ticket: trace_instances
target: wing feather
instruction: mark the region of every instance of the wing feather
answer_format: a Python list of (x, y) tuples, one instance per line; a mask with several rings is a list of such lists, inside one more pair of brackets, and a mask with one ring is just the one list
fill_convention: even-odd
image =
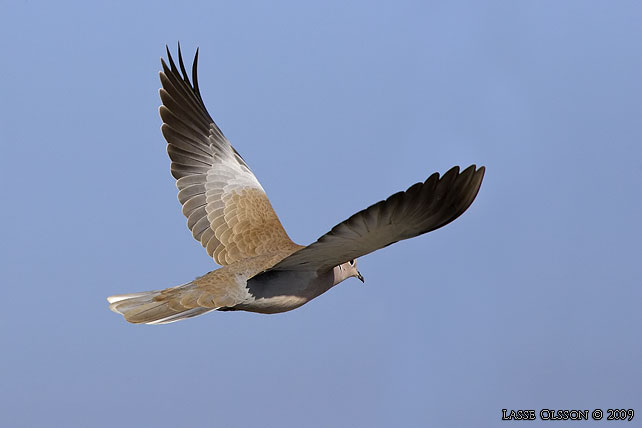
[(438, 173), (432, 174), (424, 183), (416, 183), (405, 191), (397, 193), (359, 212), (332, 228), (330, 232), (320, 237), (317, 241), (287, 257), (268, 270), (313, 270), (322, 272), (396, 242), (426, 233), (444, 226), (457, 218), (471, 205), (479, 190), (485, 170), (484, 166), (478, 169), (473, 165), (459, 173), (459, 167), (452, 168), (440, 178)]
[(178, 68), (167, 48), (168, 64), (161, 58), (162, 69), (160, 76), (162, 87), (159, 91), (162, 103), (159, 111), (163, 124), (161, 128), (164, 137), (168, 143), (167, 151), (171, 161), (171, 173), (177, 180), (178, 198), (183, 207), (183, 213), (187, 218), (187, 224), (193, 235), (218, 264), (225, 265), (243, 259), (260, 255), (267, 251), (288, 249), (292, 251), (301, 248), (292, 242), (283, 228), (262, 187), (243, 159), (230, 144), (213, 120), (204, 105), (198, 86), (197, 69), (198, 49), (195, 56), (192, 71), (193, 85), (188, 77), (179, 45), (178, 54)]

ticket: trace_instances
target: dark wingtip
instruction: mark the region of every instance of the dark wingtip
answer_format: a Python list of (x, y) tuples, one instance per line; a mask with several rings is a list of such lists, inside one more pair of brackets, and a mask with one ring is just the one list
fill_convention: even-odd
[(161, 57), (162, 70), (160, 74), (170, 75), (174, 75), (176, 79), (185, 83), (200, 104), (204, 108), (203, 100), (200, 91), (198, 80), (198, 65), (199, 49), (197, 46), (192, 66), (191, 77), (192, 82), (190, 82), (190, 78), (186, 68), (182, 53), (182, 49), (179, 41), (177, 42), (178, 58), (178, 65), (175, 61), (167, 44), (166, 45), (167, 61)]
[(481, 183), (483, 179), (485, 172), (485, 166), (481, 166), (477, 168), (475, 164), (473, 164), (466, 169), (468, 170), (472, 170), (472, 176), (474, 177), (473, 180), (478, 181), (478, 187), (481, 186)]
[(165, 64), (164, 58), (161, 57), (161, 65), (163, 69), (163, 72), (167, 73), (169, 70), (166, 63)]
[(184, 63), (182, 55), (181, 47), (180, 46), (180, 41), (178, 44), (178, 49), (179, 67), (180, 67), (183, 79), (187, 84), (191, 86), (186, 69)]
[(197, 47), (193, 63), (192, 70), (192, 76), (194, 91), (195, 91), (199, 98), (201, 98), (200, 89), (199, 89), (197, 73), (198, 58), (199, 52), (199, 48)]
[(460, 173), (460, 167), (457, 165), (451, 168), (445, 173), (441, 176), (441, 180), (448, 179), (450, 179), (451, 176), (458, 176)]
[(477, 167), (476, 164), (472, 164), (462, 171), (459, 175), (463, 175), (470, 174), (473, 176), (479, 176), (480, 182), (483, 177), (485, 173), (485, 166), (483, 166)]
[(168, 56), (168, 60), (170, 64), (171, 71), (173, 72), (177, 72), (178, 70), (174, 62), (173, 58), (169, 49), (167, 45), (166, 46), (166, 51)]

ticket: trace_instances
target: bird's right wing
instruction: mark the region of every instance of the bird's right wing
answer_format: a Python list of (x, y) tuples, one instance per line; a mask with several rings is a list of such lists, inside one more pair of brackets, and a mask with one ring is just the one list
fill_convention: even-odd
[(160, 114), (163, 121), (162, 132), (168, 143), (167, 150), (171, 160), (171, 173), (177, 179), (178, 197), (194, 238), (201, 244), (219, 265), (227, 265), (239, 260), (286, 249), (293, 251), (299, 247), (291, 241), (281, 224), (264, 190), (246, 163), (225, 137), (209, 115), (202, 100), (198, 85), (197, 72), (198, 50), (194, 59), (191, 83), (188, 77), (179, 47), (179, 70), (167, 48), (169, 66), (161, 59), (163, 70), (159, 73), (162, 85), (160, 92), (162, 103)]
[(324, 272), (336, 266), (369, 253), (398, 241), (420, 235), (444, 226), (457, 218), (471, 205), (479, 190), (484, 174), (485, 168), (472, 165), (460, 173), (458, 167), (452, 168), (440, 178), (438, 172), (431, 175), (425, 182), (415, 184), (405, 191), (397, 193), (355, 214), (343, 222), (337, 225), (315, 242), (285, 258), (269, 270), (299, 270)]

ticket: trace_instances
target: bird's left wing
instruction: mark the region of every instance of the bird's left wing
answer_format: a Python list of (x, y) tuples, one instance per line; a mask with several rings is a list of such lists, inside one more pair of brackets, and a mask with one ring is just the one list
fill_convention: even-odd
[(315, 242), (287, 257), (268, 270), (292, 270), (324, 272), (336, 266), (384, 247), (398, 241), (420, 235), (444, 226), (457, 218), (471, 205), (479, 190), (484, 174), (485, 168), (472, 165), (460, 173), (458, 167), (452, 168), (440, 178), (438, 173), (433, 174), (424, 183), (417, 183), (405, 191), (397, 193), (355, 214), (343, 222), (337, 225)]

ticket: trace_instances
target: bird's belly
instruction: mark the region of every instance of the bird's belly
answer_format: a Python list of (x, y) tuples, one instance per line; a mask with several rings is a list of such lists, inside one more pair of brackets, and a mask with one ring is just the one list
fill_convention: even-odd
[(269, 314), (289, 311), (299, 307), (331, 288), (333, 284), (333, 276), (332, 271), (318, 276), (315, 272), (281, 271), (263, 273), (247, 281), (247, 287), (252, 298), (234, 307), (236, 309)]
[(247, 303), (240, 304), (235, 306), (234, 309), (242, 310), (252, 312), (270, 314), (290, 311), (299, 307), (308, 302), (310, 299), (298, 296), (286, 295), (280, 295), (264, 298), (259, 298)]

